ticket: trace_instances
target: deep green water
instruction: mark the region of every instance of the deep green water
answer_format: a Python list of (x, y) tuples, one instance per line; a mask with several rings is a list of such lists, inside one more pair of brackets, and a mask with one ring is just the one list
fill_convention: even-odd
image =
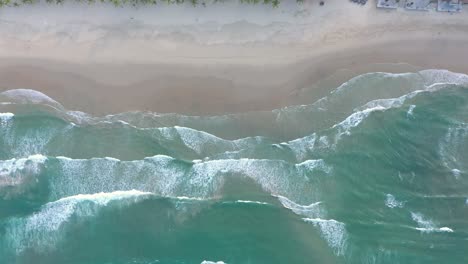
[(222, 263), (468, 263), (468, 76), (437, 70), (403, 74), (371, 73), (353, 78), (319, 101), (272, 111), (208, 117), (194, 117), (172, 114), (161, 115), (145, 112), (124, 113), (101, 117), (66, 110), (63, 106), (42, 94), (31, 90), (11, 90), (0, 94), (0, 162), (0, 263), (77, 264)]

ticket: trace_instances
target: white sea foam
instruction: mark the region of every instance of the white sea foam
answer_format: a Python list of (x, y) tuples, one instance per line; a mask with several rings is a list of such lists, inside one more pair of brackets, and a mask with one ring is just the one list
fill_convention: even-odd
[(68, 158), (70, 157), (60, 156), (55, 157), (60, 160), (65, 160), (70, 161), (74, 159)]
[(174, 127), (158, 128), (162, 136), (167, 140), (176, 140), (180, 139), (185, 146), (192, 150), (199, 155), (205, 155), (209, 154), (211, 149), (217, 149), (222, 148), (226, 151), (231, 151), (237, 149), (232, 141), (226, 140), (220, 138), (205, 132), (189, 128), (176, 126)]
[(327, 136), (322, 136), (319, 138), (319, 142), (321, 146), (321, 147), (325, 148), (329, 146), (330, 144)]
[(429, 70), (424, 70), (419, 72), (418, 74), (422, 76), (424, 80), (424, 85), (428, 86), (439, 83), (449, 84), (464, 85), (468, 85), (468, 75), (460, 73), (451, 72), (447, 70), (435, 69), (431, 69)]
[(105, 157), (105, 159), (111, 161), (116, 162), (120, 162), (120, 160), (116, 158), (110, 157)]
[(460, 123), (450, 128), (449, 127), (445, 135), (439, 142), (439, 154), (445, 167), (451, 171), (453, 176), (459, 180), (467, 165), (460, 161), (464, 159), (462, 158), (465, 153), (465, 150), (468, 145), (468, 124), (464, 123)]
[(321, 159), (317, 159), (319, 160), (307, 160), (301, 163), (295, 165), (298, 167), (306, 168), (309, 170), (319, 169), (325, 172), (326, 173), (331, 173), (332, 169), (332, 167), (331, 167), (325, 163), (325, 161)]
[(448, 232), (450, 233), (455, 232), (450, 228), (446, 227), (443, 227), (439, 228), (415, 228), (415, 229), (424, 233), (441, 232)]
[(266, 205), (269, 205), (269, 203), (257, 201), (243, 200), (236, 200), (235, 203), (250, 204)]
[(67, 133), (69, 128), (67, 127), (50, 126), (44, 129), (27, 129), (18, 131), (19, 128), (12, 125), (8, 125), (5, 129), (0, 129), (0, 136), (2, 136), (4, 146), (6, 151), (10, 157), (23, 157), (31, 155), (35, 153), (42, 153), (47, 154), (47, 145), (52, 139), (58, 135), (62, 135)]
[[(58, 173), (61, 177), (48, 177), (50, 193), (50, 199), (60, 199), (64, 197), (88, 193), (111, 192), (118, 190), (138, 189), (166, 197), (177, 197), (186, 196), (204, 198), (213, 197), (222, 187), (225, 177), (234, 174), (252, 179), (261, 185), (263, 189), (272, 193), (291, 195), (298, 197), (306, 190), (313, 187), (303, 175), (310, 174), (310, 169), (326, 167), (323, 161), (311, 161), (296, 165), (276, 161), (247, 159), (235, 160), (220, 160), (200, 162), (188, 167), (167, 156), (159, 155), (142, 160), (130, 161), (121, 161), (111, 158), (73, 159), (66, 157), (57, 157), (60, 172), (53, 172)], [(46, 159), (45, 156), (32, 156), (27, 159), (4, 161), (5, 167), (22, 167), (29, 160), (35, 164)], [(3, 169), (2, 174), (11, 174), (11, 169)], [(307, 171), (303, 171), (306, 166)]]
[(465, 195), (418, 195), (418, 196), (426, 198), (437, 199), (457, 199), (464, 198), (467, 196)]
[(30, 155), (28, 158), (28, 159), (33, 161), (36, 162), (43, 162), (48, 158), (43, 155), (39, 154), (33, 154), (35, 155)]
[(301, 205), (296, 203), (292, 201), (286, 197), (279, 195), (274, 195), (272, 196), (277, 197), (280, 202), (285, 208), (289, 209), (295, 213), (302, 216), (311, 217), (317, 217), (321, 215), (322, 215), (322, 211), (320, 207), (318, 206), (322, 203), (320, 201), (307, 205)]
[(425, 91), (423, 90), (416, 90), (396, 98), (380, 99), (373, 100), (368, 102), (362, 106), (355, 108), (353, 113), (344, 120), (332, 127), (338, 130), (335, 139), (335, 143), (340, 139), (342, 135), (350, 135), (350, 130), (356, 127), (372, 113), (377, 111), (381, 112), (393, 108), (397, 108), (403, 106), (406, 100), (412, 98), (418, 94)]
[[(321, 160), (315, 160), (307, 161), (297, 165), (275, 160), (235, 159), (204, 161), (196, 163), (185, 163), (164, 155), (157, 155), (143, 160), (127, 161), (121, 161), (111, 158), (73, 159), (65, 157), (57, 157), (58, 164), (54, 168), (54, 174), (48, 177), (50, 193), (49, 199), (55, 200), (74, 195), (135, 189), (153, 193), (165, 197), (196, 197), (205, 199), (217, 196), (222, 188), (226, 177), (244, 177), (252, 179), (268, 192), (291, 197), (295, 199), (302, 199), (304, 193), (318, 195), (319, 191), (318, 185), (312, 184), (309, 178), (315, 169), (322, 171), (328, 171), (327, 165)], [(312, 205), (308, 207), (295, 206), (296, 210), (315, 210)], [(322, 215), (315, 215), (307, 214), (306, 217), (317, 217)], [(281, 200), (286, 204), (285, 200)]]
[(68, 117), (71, 121), (81, 125), (86, 123), (89, 122), (94, 119), (92, 116), (84, 112), (78, 111), (66, 111), (66, 113)]
[[(295, 199), (301, 197), (304, 192), (311, 193), (317, 193), (318, 189), (310, 183), (309, 177), (311, 173), (312, 164), (306, 169), (302, 166), (294, 165), (283, 161), (275, 160), (251, 159), (227, 159), (225, 160), (215, 160), (194, 164), (188, 175), (190, 192), (199, 192), (200, 189), (209, 190), (219, 190), (223, 182), (225, 177), (233, 176), (250, 178), (260, 185), (265, 191), (276, 194), (289, 196)], [(321, 170), (319, 163), (317, 163), (317, 169)]]
[[(308, 181), (304, 174), (310, 174), (310, 169), (324, 165), (320, 162), (314, 161), (296, 165), (281, 161), (246, 159), (234, 160), (221, 160), (207, 161), (194, 164), (190, 167), (176, 166), (172, 162), (179, 162), (170, 157), (160, 155), (135, 161), (120, 161), (103, 158), (96, 158), (84, 160), (77, 160), (64, 157), (58, 157), (60, 172), (60, 177), (50, 177), (49, 181), (51, 193), (50, 199), (58, 199), (57, 204), (66, 204), (71, 206), (63, 209), (64, 220), (68, 218), (67, 208), (72, 208), (79, 201), (94, 201), (93, 204), (104, 205), (111, 199), (106, 193), (121, 190), (138, 189), (147, 192), (152, 192), (158, 195), (168, 197), (177, 197), (182, 200), (185, 194), (198, 199), (207, 199), (218, 193), (223, 184), (224, 178), (232, 174), (250, 178), (261, 185), (264, 190), (274, 193), (291, 195), (297, 198), (303, 193), (315, 193), (308, 188), (313, 186)], [(314, 205), (297, 208), (312, 211)], [(57, 218), (54, 227), (60, 226), (63, 221)], [(307, 172), (303, 171), (303, 167), (308, 167)], [(52, 204), (50, 208), (54, 208), (58, 205)]]
[(58, 110), (62, 110), (64, 109), (62, 105), (48, 96), (38, 91), (30, 89), (16, 89), (12, 90), (8, 90), (1, 93), (0, 94), (5, 97), (16, 103), (27, 104), (41, 104), (50, 106)]
[(342, 223), (337, 221), (333, 219), (329, 219), (313, 218), (303, 218), (303, 220), (307, 222), (318, 223), (327, 223), (342, 224)]
[(461, 174), (461, 171), (458, 169), (453, 169), (451, 170), (453, 175), (454, 175), (455, 178), (459, 179)]
[[(417, 81), (418, 88), (428, 90), (427, 88), (433, 85), (448, 84), (455, 84), (462, 85), (467, 84), (468, 75), (459, 73), (456, 73), (445, 70), (432, 69), (421, 71), (417, 73), (393, 73), (377, 72), (364, 74), (354, 77), (341, 85), (330, 93), (333, 96), (356, 86), (360, 82), (365, 82), (371, 79), (381, 80), (394, 79), (410, 80)], [(109, 115), (102, 117), (93, 117), (86, 113), (78, 111), (66, 111), (66, 114), (73, 119), (77, 120), (81, 119), (87, 121), (92, 120), (97, 122), (102, 121), (113, 121), (123, 122), (130, 125), (128, 121), (120, 120), (120, 116), (127, 114), (142, 114), (145, 116), (151, 116), (154, 121), (156, 118), (165, 117), (170, 118), (176, 116), (179, 120), (178, 124), (183, 124), (185, 119), (202, 118), (199, 116), (188, 116), (169, 114), (131, 112), (113, 115)], [(57, 106), (62, 109), (60, 104), (48, 96), (38, 91), (27, 89), (16, 89), (0, 93), (3, 97), (12, 98), (24, 102), (45, 104)], [(290, 106), (279, 109), (273, 110), (274, 113), (281, 113), (287, 111), (301, 111), (309, 109), (313, 105), (317, 105), (323, 101), (331, 101), (325, 96), (311, 105)], [(216, 118), (217, 120), (238, 117), (238, 115), (226, 115), (207, 117), (204, 119), (211, 119)], [(422, 85), (426, 85), (426, 87), (419, 87)], [(408, 89), (409, 92), (415, 89)]]
[(174, 127), (185, 144), (195, 151), (197, 154), (201, 154), (203, 150), (202, 147), (207, 144), (212, 143), (210, 144), (222, 143), (226, 142), (222, 139), (212, 135), (205, 132), (183, 127), (176, 126)]
[(444, 227), (438, 228), (433, 221), (424, 217), (421, 213), (417, 213), (411, 212), (412, 219), (417, 223), (419, 227), (415, 228), (415, 229), (425, 233), (438, 232), (453, 232), (453, 230), (452, 229), (448, 227)]
[(362, 106), (356, 108), (355, 111), (368, 111), (385, 110), (387, 109), (401, 107), (410, 94), (413, 94), (414, 92), (407, 94), (400, 97), (395, 98), (379, 99), (373, 100), (368, 102)]
[(13, 117), (15, 115), (12, 113), (9, 112), (5, 113), (0, 113), (0, 119), (4, 119), (7, 120)]
[[(78, 193), (82, 191), (110, 191), (118, 189), (128, 189), (132, 187), (139, 187), (143, 190), (154, 190), (163, 195), (192, 195), (197, 197), (173, 196), (181, 200), (204, 200), (219, 191), (224, 177), (228, 177), (232, 174), (238, 174), (256, 180), (264, 189), (274, 193), (294, 196), (295, 201), (306, 192), (301, 192), (305, 186), (311, 185), (305, 177), (302, 168), (314, 169), (322, 166), (325, 162), (311, 160), (295, 165), (284, 162), (251, 159), (207, 161), (203, 162), (198, 160), (192, 168), (172, 168), (174, 159), (162, 156), (158, 156), (139, 161), (132, 161), (128, 162), (110, 158), (83, 160), (74, 160), (64, 157), (59, 157), (59, 162), (64, 165), (65, 178), (70, 181), (70, 185), (55, 184), (53, 190), (61, 186), (69, 189), (60, 191), (54, 198), (60, 198), (56, 203), (64, 203), (74, 201), (90, 201), (94, 204), (101, 205), (108, 203), (106, 193), (88, 194), (78, 194), (74, 196), (61, 198), (60, 194), (64, 195)], [(345, 224), (332, 219), (326, 220), (323, 212), (314, 210), (321, 209), (320, 202), (308, 205), (298, 205), (282, 195), (283, 200), (277, 196), (282, 204), (296, 213), (308, 216), (303, 220), (311, 223), (320, 228), (324, 237), (333, 248), (344, 248), (344, 242), (335, 242), (346, 240)], [(223, 142), (237, 149), (240, 145), (200, 131), (175, 127), (176, 135), (180, 137), (183, 143), (197, 153), (203, 153), (207, 144)], [(375, 100), (366, 105), (365, 109), (351, 115), (339, 124), (345, 133), (351, 128), (358, 126), (370, 112), (378, 111), (402, 105), (402, 101), (397, 98), (386, 100)], [(285, 145), (293, 146), (299, 160), (306, 159), (308, 152), (321, 142), (328, 144), (329, 137), (323, 136), (319, 137), (314, 134), (305, 140), (301, 139), (277, 145), (285, 149)], [(447, 227), (438, 228), (429, 220), (420, 215), (412, 218), (418, 223), (418, 230), (424, 231), (428, 230), (444, 232), (454, 231)], [(403, 206), (402, 202), (397, 201), (393, 195), (388, 194), (385, 205), (392, 208)], [(133, 126), (126, 122), (119, 122), (125, 125)], [(292, 179), (283, 176), (292, 175)], [(240, 202), (257, 202), (240, 200)], [(299, 145), (306, 142), (306, 146)]]
[(442, 227), (438, 229), (441, 231), (444, 232), (455, 232), (450, 228), (446, 227)]
[(175, 197), (168, 197), (166, 198), (176, 199), (174, 200), (189, 201), (208, 201), (212, 199), (207, 198), (195, 197), (179, 196)]
[[(68, 120), (73, 126), (85, 124), (106, 124), (108, 125), (118, 123), (138, 130), (149, 131), (157, 131), (154, 135), (163, 136), (162, 140), (168, 140), (179, 141), (197, 154), (206, 156), (228, 151), (240, 150), (242, 147), (251, 146), (252, 143), (261, 140), (256, 138), (250, 139), (250, 138), (232, 141), (223, 139), (205, 132), (185, 127), (176, 126), (172, 127), (150, 128), (140, 128), (122, 120), (112, 121), (112, 116), (102, 117), (94, 117), (86, 113), (78, 111), (62, 111), (61, 106), (50, 98), (37, 91), (21, 89), (16, 90), (12, 90), (2, 93), (2, 95), (13, 97), (23, 103), (34, 103), (58, 106), (56, 110), (60, 113), (65, 114)], [(48, 143), (57, 133), (63, 132), (56, 129), (40, 130), (30, 131), (19, 140), (13, 135), (4, 136), (9, 140), (6, 141), (9, 146), (14, 143), (18, 146), (12, 155), (17, 156), (24, 156), (36, 152), (46, 152), (45, 148)], [(7, 112), (0, 120), (2, 124), (12, 117)]]
[(387, 194), (386, 196), (385, 205), (390, 208), (402, 208), (404, 206), (404, 202), (399, 201), (391, 194)]
[(410, 105), (410, 106), (407, 112), (407, 116), (412, 116), (413, 114), (414, 108), (415, 110), (416, 105)]
[(238, 153), (240, 151), (244, 149), (252, 148), (263, 143), (265, 139), (260, 136), (243, 138), (235, 140), (227, 140), (216, 136), (206, 132), (186, 127), (175, 126), (173, 127), (145, 128), (140, 128), (130, 125), (133, 129), (148, 131), (153, 131), (153, 135), (157, 137), (162, 137), (165, 142), (170, 141), (179, 143), (191, 150), (201, 157), (205, 157), (218, 154)]
[(336, 255), (344, 255), (346, 248), (347, 233), (346, 231), (345, 224), (341, 222), (337, 221), (333, 219), (309, 218), (303, 218), (304, 221), (312, 224), (320, 229), (323, 237), (328, 243), (330, 247), (334, 249)]
[(41, 164), (45, 163), (46, 157), (39, 155), (34, 155), (27, 158), (4, 160), (0, 161), (0, 187), (9, 186), (16, 186), (20, 185), (26, 181), (29, 177), (33, 177), (37, 175), (41, 168)]
[(226, 264), (225, 262), (221, 261), (215, 261), (217, 262), (213, 261), (209, 261), (205, 260), (200, 263), (202, 264)]
[(101, 193), (87, 194), (80, 194), (68, 197), (62, 198), (52, 203), (71, 202), (91, 201), (97, 204), (105, 206), (111, 201), (124, 199), (132, 197), (152, 195), (152, 193), (148, 192), (144, 192), (136, 190), (130, 190), (126, 191), (116, 191), (109, 193), (99, 192)]
[(314, 132), (314, 134), (301, 138), (290, 141), (286, 143), (294, 152), (296, 156), (296, 159), (301, 161), (305, 159), (310, 152), (313, 151), (317, 138), (316, 134)]
[(4, 129), (8, 126), (9, 122), (14, 116), (14, 114), (12, 113), (0, 113), (0, 129)]
[(70, 220), (71, 216), (75, 215), (79, 217), (78, 220), (88, 217), (94, 216), (100, 208), (107, 205), (112, 201), (125, 201), (132, 203), (151, 195), (150, 193), (131, 190), (129, 191), (118, 191), (110, 193), (82, 194), (63, 198), (59, 200), (45, 204), (40, 211), (26, 218), (18, 218), (12, 219), (6, 229), (8, 242), (19, 253), (28, 248), (33, 248), (36, 250), (46, 251), (55, 247), (56, 243), (60, 241), (63, 233), (63, 228), (66, 228), (65, 224)]
[[(103, 192), (108, 193), (120, 190), (138, 189), (147, 192), (151, 192), (164, 197), (183, 199), (209, 199), (218, 195), (224, 183), (224, 179), (232, 175), (251, 178), (267, 191), (284, 195), (291, 195), (297, 199), (303, 193), (316, 193), (315, 188), (304, 175), (309, 175), (314, 166), (321, 167), (325, 165), (320, 162), (312, 162), (299, 165), (295, 165), (280, 161), (247, 159), (235, 160), (222, 160), (206, 161), (193, 164), (184, 163), (168, 156), (159, 155), (142, 160), (128, 161), (121, 161), (111, 158), (73, 159), (66, 157), (56, 157), (58, 163), (53, 165), (53, 174), (46, 173), (50, 190), (49, 199), (56, 200), (66, 197), (77, 195)], [(5, 167), (9, 168), (13, 166), (21, 168), (26, 163), (28, 159), (3, 161)], [(29, 157), (31, 165), (35, 165), (32, 161), (44, 161), (46, 157), (39, 155)], [(3, 169), (2, 174), (10, 176), (12, 169)], [(8, 185), (13, 181), (10, 178)], [(307, 166), (307, 171), (303, 169)]]
[[(77, 205), (81, 202), (88, 201), (101, 206), (107, 206), (109, 202), (113, 201), (126, 199), (134, 197), (138, 197), (151, 195), (151, 193), (134, 190), (127, 191), (117, 191), (109, 193), (81, 194), (62, 198), (54, 202), (46, 204), (40, 212), (31, 216), (28, 220), (26, 227), (27, 230), (37, 230), (37, 229), (50, 231), (54, 230), (58, 230), (61, 224), (67, 221), (70, 216), (74, 213)], [(81, 210), (80, 213), (82, 213), (86, 216), (93, 214), (93, 212)]]
[(422, 214), (418, 213), (411, 212), (411, 216), (414, 222), (415, 221), (420, 227), (427, 228), (432, 228), (435, 226), (433, 222), (430, 220), (425, 218)]
[(342, 84), (337, 88), (330, 93), (332, 94), (336, 94), (345, 92), (354, 87), (359, 86), (358, 84), (361, 82), (366, 82), (373, 76), (385, 77), (389, 77), (393, 78), (398, 77), (410, 75), (412, 73), (396, 73), (374, 72), (370, 72), (372, 73), (367, 73), (356, 76), (347, 81)]
[(170, 196), (174, 197), (182, 194), (174, 191), (181, 177), (185, 174), (184, 170), (170, 164), (175, 160), (171, 157), (160, 155), (141, 160), (129, 161), (120, 161), (116, 159), (97, 158), (81, 160), (65, 158), (61, 157), (57, 159), (60, 166), (60, 177), (51, 177), (49, 182), (51, 190), (51, 199), (58, 199), (62, 197), (86, 193), (111, 192), (118, 190), (123, 190), (136, 189), (151, 192), (161, 196)]
[(339, 123), (333, 126), (333, 128), (337, 128), (338, 130), (337, 139), (338, 139), (343, 135), (349, 135), (352, 128), (356, 127), (366, 118), (373, 112), (376, 111), (383, 111), (387, 109), (386, 107), (379, 105), (368, 108), (367, 108), (361, 111), (356, 112), (347, 117), (346, 119)]
[(324, 209), (319, 206), (323, 203), (321, 201), (317, 202), (307, 205), (301, 205), (296, 203), (292, 201), (288, 198), (283, 196), (278, 195), (274, 195), (281, 203), (285, 208), (289, 209), (298, 215), (305, 216), (304, 221), (311, 223), (316, 227), (319, 228), (322, 236), (327, 242), (330, 247), (334, 250), (337, 255), (343, 255), (346, 249), (346, 244), (347, 234), (345, 224), (332, 219), (327, 220), (322, 218), (325, 213)]

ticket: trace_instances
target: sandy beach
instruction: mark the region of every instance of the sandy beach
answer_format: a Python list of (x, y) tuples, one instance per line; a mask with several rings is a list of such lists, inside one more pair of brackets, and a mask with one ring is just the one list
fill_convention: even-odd
[[(455, 0), (377, 0), (384, 5), (399, 5), (398, 9), (377, 9), (375, 0), (303, 0), (282, 0), (277, 9), (269, 5), (277, 1), (244, 1), (270, 4), (247, 4), (237, 0), (198, 0), (199, 6), (169, 0), (126, 0), (47, 0), (18, 0), (26, 5), (8, 7), (0, 0), (0, 95), (0, 264), (321, 264), (468, 263), (468, 183), (468, 3), (457, 13), (406, 10), (429, 7), (459, 8)], [(113, 6), (118, 1), (129, 6)]]
[[(128, 7), (118, 8), (97, 4), (93, 6), (74, 4), (55, 6), (40, 5), (0, 9), (0, 91), (18, 88), (29, 88), (43, 92), (62, 103), (66, 108), (100, 114), (137, 110), (193, 114), (214, 114), (273, 109), (289, 105), (310, 103), (350, 78), (363, 73), (380, 71), (403, 72), (432, 68), (468, 73), (466, 61), (468, 54), (468, 9), (456, 14), (434, 12), (412, 12), (404, 10), (380, 10), (372, 0), (365, 7), (345, 1), (329, 1), (322, 7), (315, 1), (307, 1), (302, 5), (286, 3), (276, 9), (261, 5), (257, 6), (241, 5), (234, 3), (195, 8), (190, 6), (159, 6), (137, 9)], [(176, 22), (174, 14), (184, 19)]]

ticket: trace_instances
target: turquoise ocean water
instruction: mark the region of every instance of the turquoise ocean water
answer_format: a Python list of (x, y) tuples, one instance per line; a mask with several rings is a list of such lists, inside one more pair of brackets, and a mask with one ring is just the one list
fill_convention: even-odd
[(468, 263), (468, 76), (441, 70), (428, 70), (407, 74), (370, 73), (355, 77), (334, 90), (326, 97), (306, 105), (288, 107), (271, 111), (201, 117), (143, 112), (130, 112), (98, 117), (67, 109), (58, 102), (34, 90), (20, 89), (0, 92), (0, 263), (68, 264), (231, 263)]

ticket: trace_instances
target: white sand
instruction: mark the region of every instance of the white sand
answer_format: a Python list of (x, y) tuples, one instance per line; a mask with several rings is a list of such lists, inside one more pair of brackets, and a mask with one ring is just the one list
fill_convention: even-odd
[[(468, 73), (468, 11), (456, 14), (430, 12), (412, 12), (404, 10), (378, 10), (372, 0), (365, 6), (355, 5), (348, 1), (330, 0), (321, 8), (316, 0), (309, 0), (303, 6), (288, 1), (277, 9), (262, 5), (252, 6), (233, 3), (202, 7), (160, 5), (142, 8), (115, 8), (109, 5), (83, 5), (71, 3), (60, 6), (40, 5), (0, 9), (0, 90), (25, 87), (43, 91), (70, 107), (99, 113), (132, 110), (150, 110), (162, 112), (213, 113), (268, 109), (300, 102), (300, 89), (315, 87), (318, 97), (350, 76), (369, 71), (402, 71), (426, 68), (441, 68)], [(327, 89), (314, 84), (339, 71), (328, 80)], [(117, 94), (110, 101), (107, 95), (111, 92)]]

